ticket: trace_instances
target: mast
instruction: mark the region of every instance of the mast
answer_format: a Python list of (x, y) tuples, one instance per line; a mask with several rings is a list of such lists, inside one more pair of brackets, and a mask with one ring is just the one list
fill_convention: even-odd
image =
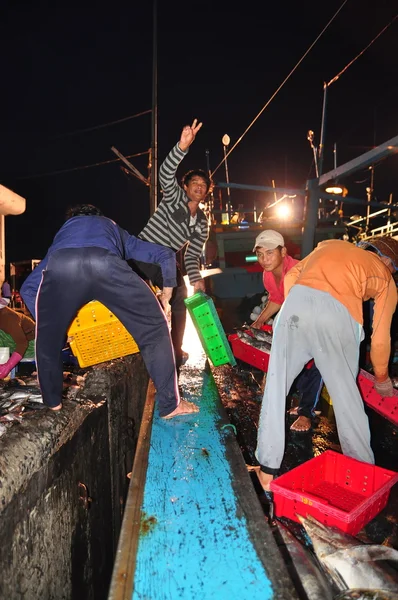
[(151, 217), (157, 208), (158, 200), (158, 144), (157, 140), (158, 132), (157, 95), (157, 0), (153, 0), (153, 45), (152, 49), (153, 53), (152, 68), (152, 119), (151, 158), (150, 189), (150, 215)]

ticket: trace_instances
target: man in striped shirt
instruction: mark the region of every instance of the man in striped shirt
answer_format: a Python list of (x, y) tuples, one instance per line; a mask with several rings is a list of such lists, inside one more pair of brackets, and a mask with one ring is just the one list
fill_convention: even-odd
[[(157, 209), (139, 235), (141, 239), (168, 247), (177, 252), (185, 248), (184, 261), (190, 284), (194, 286), (194, 293), (200, 290), (205, 291), (205, 285), (200, 273), (200, 257), (209, 233), (209, 226), (205, 214), (198, 205), (205, 200), (211, 181), (204, 170), (191, 170), (182, 178), (182, 188), (179, 184), (176, 175), (179, 165), (188, 151), (202, 125), (195, 119), (191, 126), (185, 126), (182, 131), (179, 142), (175, 145), (160, 167), (159, 178), (163, 193), (163, 198)], [(184, 302), (187, 292), (181, 270), (177, 267), (177, 283), (170, 301), (171, 311), (171, 334), (178, 371), (182, 363), (182, 344), (186, 319), (186, 308)], [(151, 265), (134, 261), (139, 273), (161, 289), (163, 288), (161, 270), (158, 265)]]

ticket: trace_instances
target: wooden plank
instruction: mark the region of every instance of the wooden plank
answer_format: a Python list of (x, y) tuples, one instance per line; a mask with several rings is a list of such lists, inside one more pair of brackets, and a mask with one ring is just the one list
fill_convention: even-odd
[(151, 444), (142, 514), (141, 532), (136, 561), (133, 599), (153, 598), (157, 600), (182, 599), (208, 600), (216, 598), (263, 600), (278, 599), (296, 599), (297, 595), (258, 500), (230, 423), (226, 417), (211, 371), (198, 360), (194, 368), (182, 370), (187, 373), (183, 396), (200, 404), (200, 412), (166, 422), (155, 412), (153, 423)]
[(148, 385), (146, 399), (133, 466), (121, 531), (117, 550), (108, 600), (124, 600), (131, 599), (134, 586), (134, 579), (136, 563), (136, 558), (141, 525), (141, 512), (147, 471), (155, 398), (155, 389), (151, 379)]

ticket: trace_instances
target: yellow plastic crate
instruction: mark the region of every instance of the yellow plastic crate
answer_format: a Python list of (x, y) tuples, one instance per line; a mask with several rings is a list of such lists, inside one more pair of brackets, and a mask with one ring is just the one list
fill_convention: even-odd
[(92, 301), (81, 308), (68, 331), (68, 338), (72, 352), (76, 357), (81, 368), (86, 367), (131, 354), (138, 353), (139, 349), (135, 341), (123, 325), (109, 309), (98, 301)]

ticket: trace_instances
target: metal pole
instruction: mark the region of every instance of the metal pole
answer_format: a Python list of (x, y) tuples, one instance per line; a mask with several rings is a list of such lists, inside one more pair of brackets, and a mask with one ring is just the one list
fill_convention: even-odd
[(228, 199), (227, 204), (228, 220), (230, 223), (231, 217), (231, 199), (229, 183), (229, 177), (227, 159), (227, 152), (228, 146), (224, 145), (223, 144), (224, 151), (225, 171), (226, 175), (227, 191), (227, 197)]
[(210, 160), (209, 155), (209, 151), (207, 148), (205, 152), (206, 154), (206, 165), (208, 177), (211, 178)]
[(325, 134), (326, 124), (326, 116), (327, 94), (328, 84), (324, 81), (324, 87), (323, 106), (322, 111), (321, 130), (319, 147), (318, 152), (319, 150), (319, 159), (318, 168), (319, 176), (322, 175), (323, 164), (324, 156)]
[(334, 169), (337, 169), (337, 145), (335, 141), (334, 146), (333, 152), (334, 154)]
[(152, 131), (151, 154), (151, 166), (150, 189), (150, 217), (155, 212), (157, 207), (158, 169), (158, 158), (157, 129), (158, 125), (157, 104), (157, 0), (153, 0), (153, 55), (152, 84)]
[[(388, 218), (387, 224), (389, 227), (391, 220), (391, 209), (389, 209), (387, 214)], [(391, 205), (392, 203), (393, 195), (391, 192), (389, 196), (389, 200), (388, 204)]]
[(319, 179), (308, 181), (306, 201), (305, 205), (304, 228), (302, 240), (301, 258), (303, 258), (309, 254), (314, 249), (315, 241), (315, 235), (317, 223), (317, 218), (319, 198)]
[[(208, 197), (209, 197), (209, 210), (208, 212), (210, 220), (210, 225), (215, 220), (214, 213), (214, 194), (213, 187), (211, 184), (211, 191)], [(210, 182), (211, 180), (210, 157), (209, 151), (207, 148), (205, 152), (206, 154), (206, 164), (207, 172)]]
[(322, 186), (330, 180), (339, 178), (345, 176), (345, 177), (354, 172), (365, 168), (386, 157), (398, 152), (398, 135), (397, 135), (375, 148), (359, 156), (320, 176), (320, 186)]
[(374, 183), (374, 167), (372, 164), (369, 168), (371, 171), (370, 187), (366, 188), (367, 195), (367, 199), (368, 205), (367, 203), (366, 223), (366, 230), (367, 230), (369, 226), (370, 208), (372, 200), (373, 195)]
[[(272, 186), (275, 190), (276, 187), (275, 182), (274, 180), (271, 180)], [(277, 195), (275, 191), (274, 193), (274, 201), (276, 204), (277, 200)]]

